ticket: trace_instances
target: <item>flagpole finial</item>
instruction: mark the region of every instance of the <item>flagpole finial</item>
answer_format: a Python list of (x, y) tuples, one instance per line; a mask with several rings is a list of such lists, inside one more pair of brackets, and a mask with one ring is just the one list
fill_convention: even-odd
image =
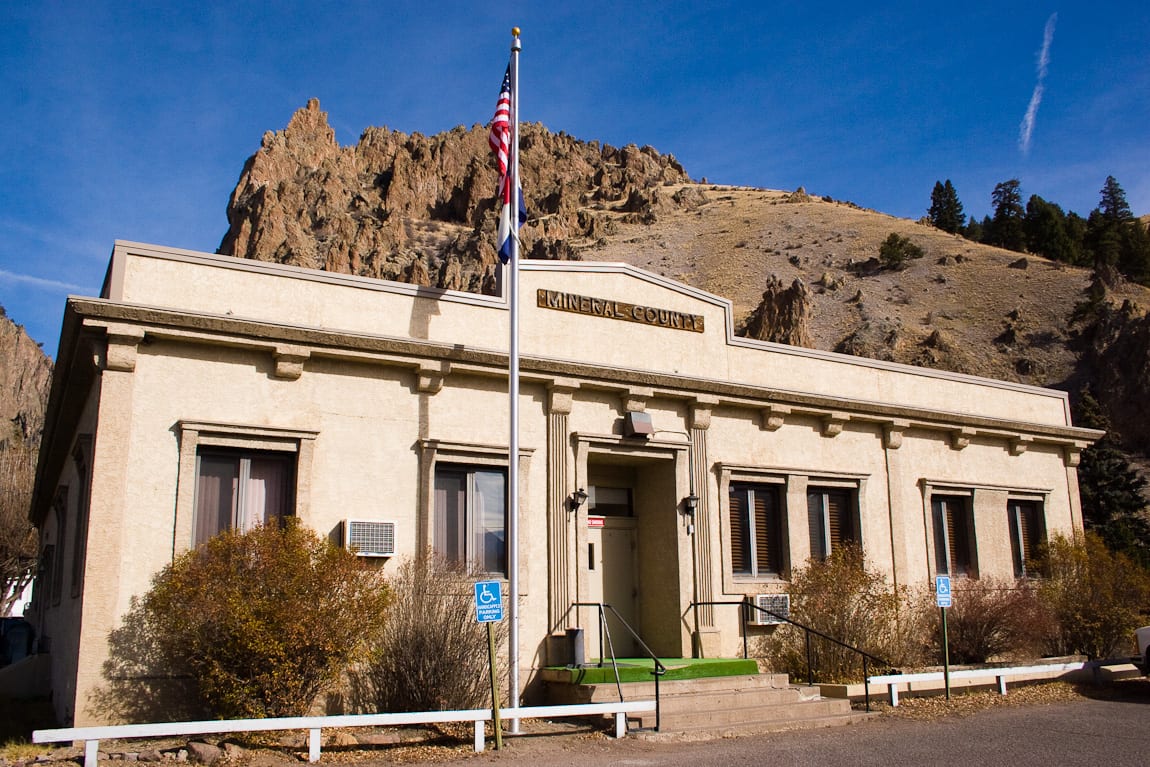
[(519, 27), (513, 27), (512, 29), (512, 33), (513, 37), (519, 37), (521, 31)]

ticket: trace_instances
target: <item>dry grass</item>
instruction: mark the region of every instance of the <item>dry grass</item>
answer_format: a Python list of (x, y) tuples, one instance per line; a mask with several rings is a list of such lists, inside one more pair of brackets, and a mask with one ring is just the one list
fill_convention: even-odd
[[(1088, 284), (1090, 272), (1027, 256), (1027, 268), (1011, 268), (1023, 255), (971, 242), (921, 223), (811, 196), (810, 202), (788, 203), (789, 192), (713, 186), (703, 188), (708, 202), (697, 209), (661, 208), (653, 225), (617, 223), (615, 234), (599, 240), (574, 244), (583, 260), (625, 262), (693, 285), (731, 300), (737, 324), (758, 304), (768, 275), (777, 275), (785, 285), (800, 277), (812, 290), (811, 329), (815, 347), (830, 350), (865, 322), (899, 328), (898, 341), (890, 353), (893, 360), (1036, 384), (1055, 384), (1069, 377), (1074, 359), (1065, 342), (1073, 333), (1066, 320)], [(880, 244), (894, 231), (924, 249), (926, 255), (899, 271), (860, 272), (858, 265), (878, 256)], [(1129, 285), (1120, 296), (1150, 308), (1150, 290)], [(923, 343), (934, 331), (940, 331), (943, 347), (928, 349)], [(1008, 344), (999, 337), (1012, 322), (1017, 340)], [(824, 288), (825, 277), (835, 288)], [(1007, 318), (1017, 309), (1017, 320)]]

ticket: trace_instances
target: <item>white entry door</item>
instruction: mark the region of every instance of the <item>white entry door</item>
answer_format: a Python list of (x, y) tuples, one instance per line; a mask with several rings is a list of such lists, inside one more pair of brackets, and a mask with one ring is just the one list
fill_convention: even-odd
[[(590, 601), (609, 604), (636, 633), (640, 633), (636, 565), (636, 527), (634, 518), (605, 516), (607, 517), (589, 517), (587, 563), (590, 595)], [(610, 610), (605, 610), (612, 645), (607, 645), (604, 638), (603, 657), (609, 659), (613, 645), (615, 658), (636, 657), (637, 649), (633, 637)], [(598, 655), (599, 645), (597, 615), (593, 623), (585, 626), (589, 655)]]

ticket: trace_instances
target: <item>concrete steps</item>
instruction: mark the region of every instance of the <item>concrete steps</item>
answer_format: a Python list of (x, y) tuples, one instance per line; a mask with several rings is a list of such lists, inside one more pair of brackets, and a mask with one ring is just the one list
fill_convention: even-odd
[[(820, 697), (818, 688), (790, 685), (787, 675), (762, 674), (660, 682), (661, 732), (692, 733), (709, 736), (836, 726), (865, 720), (870, 715), (852, 711), (849, 700)], [(551, 703), (583, 703), (617, 701), (620, 695), (615, 684), (579, 685), (547, 682), (548, 696)], [(623, 694), (626, 700), (654, 699), (654, 682), (623, 684)], [(628, 718), (630, 727), (651, 728), (655, 727), (655, 713)]]

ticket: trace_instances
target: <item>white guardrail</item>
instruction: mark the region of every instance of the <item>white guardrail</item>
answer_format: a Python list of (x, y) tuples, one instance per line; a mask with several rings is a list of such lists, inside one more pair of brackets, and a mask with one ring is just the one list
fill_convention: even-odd
[[(997, 682), (999, 693), (1005, 696), (1007, 680), (1011, 678), (1024, 677), (1031, 679), (1036, 675), (1046, 676), (1080, 670), (1088, 666), (1083, 661), (1069, 663), (1038, 665), (1019, 667), (997, 668), (965, 669), (949, 672), (950, 680), (965, 680), (977, 678), (994, 678)], [(892, 707), (898, 705), (899, 685), (906, 685), (909, 692), (909, 684), (925, 682), (944, 682), (944, 673), (940, 671), (919, 673), (872, 676), (867, 678), (866, 684), (887, 685)]]
[[(493, 719), (492, 709), (402, 713), (180, 722), (116, 725), (38, 730), (33, 732), (33, 743), (50, 743), (83, 741), (85, 745), (85, 767), (98, 767), (97, 757), (101, 740), (114, 740), (260, 731), (308, 730), (309, 763), (320, 759), (322, 729), (333, 728), (396, 726), (470, 721), (474, 723), (474, 747), (476, 752), (483, 752), (485, 744), (485, 723)], [(615, 738), (622, 738), (626, 733), (626, 714), (655, 711), (656, 701), (623, 702), (505, 708), (499, 711), (502, 720), (614, 714)]]

